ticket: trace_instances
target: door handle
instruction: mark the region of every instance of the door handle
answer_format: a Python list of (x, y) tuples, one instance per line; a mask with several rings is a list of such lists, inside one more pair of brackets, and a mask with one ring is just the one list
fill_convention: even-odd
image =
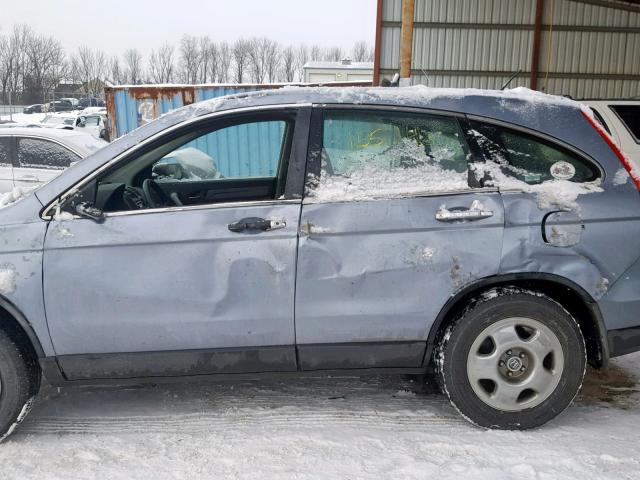
[(479, 220), (489, 218), (493, 216), (493, 211), (486, 209), (478, 200), (474, 200), (469, 208), (459, 207), (455, 207), (449, 210), (444, 204), (440, 207), (435, 216), (436, 220), (443, 222), (448, 222), (468, 220)]
[(227, 226), (229, 230), (236, 233), (258, 233), (272, 230), (281, 229), (286, 227), (286, 222), (282, 219), (267, 219), (256, 217), (248, 217), (232, 223)]

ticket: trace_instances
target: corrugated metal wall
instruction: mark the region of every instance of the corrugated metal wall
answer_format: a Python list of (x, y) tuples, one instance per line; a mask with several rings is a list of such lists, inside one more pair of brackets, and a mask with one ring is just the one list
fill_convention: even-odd
[[(462, 87), (499, 88), (516, 71), (523, 70), (510, 86), (530, 86), (536, 6), (536, 0), (415, 0), (412, 70), (412, 83), (440, 87)], [(576, 98), (640, 97), (640, 8), (617, 2), (564, 0), (545, 0), (541, 34), (538, 87), (550, 93), (571, 95)], [(399, 68), (400, 37), (402, 0), (382, 0), (382, 20), (380, 36), (380, 78), (391, 78)]]

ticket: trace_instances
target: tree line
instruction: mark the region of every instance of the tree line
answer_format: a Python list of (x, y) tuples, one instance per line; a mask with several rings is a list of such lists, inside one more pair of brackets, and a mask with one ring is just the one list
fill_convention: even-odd
[(184, 35), (177, 45), (168, 42), (152, 50), (146, 59), (138, 48), (127, 49), (123, 54), (110, 56), (102, 50), (81, 46), (75, 52), (66, 52), (56, 37), (38, 34), (25, 24), (15, 26), (6, 34), (0, 34), (0, 103), (37, 103), (50, 100), (55, 88), (64, 81), (82, 85), (83, 94), (99, 94), (104, 81), (114, 85), (128, 84), (199, 83), (267, 83), (304, 81), (303, 65), (309, 61), (337, 61), (348, 58), (355, 62), (373, 61), (373, 50), (366, 41), (357, 41), (349, 51), (337, 46), (325, 48), (318, 45), (285, 45), (266, 37), (241, 38), (233, 42), (215, 42), (208, 36)]

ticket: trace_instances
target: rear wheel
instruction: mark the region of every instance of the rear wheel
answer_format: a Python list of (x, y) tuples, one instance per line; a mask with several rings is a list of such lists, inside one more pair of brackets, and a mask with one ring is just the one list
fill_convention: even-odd
[(570, 404), (581, 386), (586, 366), (586, 353), (583, 337), (575, 320), (565, 309), (551, 298), (529, 291), (505, 288), (490, 291), (475, 301), (447, 331), (442, 337), (437, 349), (437, 365), (440, 381), (453, 405), (470, 421), (483, 427), (506, 429), (525, 429), (540, 426), (556, 416)]
[(35, 358), (23, 352), (9, 335), (5, 332), (0, 330), (0, 441), (4, 440), (26, 416), (30, 409), (32, 401), (39, 388), (40, 380), (40, 375)]

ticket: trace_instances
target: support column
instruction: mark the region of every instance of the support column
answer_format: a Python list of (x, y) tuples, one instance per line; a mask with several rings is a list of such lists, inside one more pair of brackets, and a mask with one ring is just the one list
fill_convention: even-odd
[(415, 0), (403, 0), (402, 5), (402, 23), (401, 30), (400, 53), (400, 85), (409, 85), (411, 75), (412, 63), (412, 50), (413, 32), (414, 16)]
[(542, 24), (543, 18), (544, 6), (545, 0), (537, 0), (536, 4), (535, 21), (531, 62), (531, 68), (530, 87), (532, 90), (536, 90), (538, 85), (539, 63), (540, 59), (541, 37)]

